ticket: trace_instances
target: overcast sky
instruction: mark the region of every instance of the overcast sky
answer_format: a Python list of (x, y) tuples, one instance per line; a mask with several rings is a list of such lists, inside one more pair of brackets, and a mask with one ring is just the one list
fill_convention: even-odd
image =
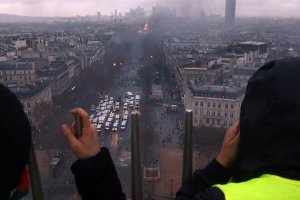
[[(0, 13), (14, 14), (30, 16), (64, 16), (87, 15), (95, 15), (98, 11), (104, 14), (108, 14), (108, 15), (116, 9), (124, 14), (127, 11), (131, 8), (135, 8), (138, 6), (144, 7), (146, 11), (151, 11), (151, 6), (156, 5), (157, 1), (161, 5), (167, 5), (172, 8), (176, 9), (179, 15), (188, 13), (189, 15), (191, 13), (199, 15), (200, 10), (204, 10), (206, 14), (215, 14), (224, 15), (225, 0), (149, 0), (0, 0)], [(300, 0), (237, 0), (237, 16), (267, 16), (271, 17), (275, 16), (282, 17), (300, 17)]]

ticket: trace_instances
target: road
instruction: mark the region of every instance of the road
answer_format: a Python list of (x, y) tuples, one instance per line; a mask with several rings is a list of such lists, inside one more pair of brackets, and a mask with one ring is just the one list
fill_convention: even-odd
[[(142, 154), (145, 158), (141, 158), (145, 161), (144, 165), (150, 166), (149, 162), (152, 158), (158, 160), (158, 165), (160, 165), (161, 157), (160, 151), (162, 148), (175, 147), (179, 147), (179, 133), (177, 129), (175, 129), (177, 121), (183, 119), (182, 110), (180, 110), (176, 113), (165, 114), (164, 103), (178, 103), (170, 97), (170, 86), (165, 73), (161, 73), (161, 82), (163, 86), (164, 98), (162, 103), (158, 104), (152, 104), (148, 105), (152, 111), (153, 124), (154, 130), (159, 130), (153, 132), (158, 139), (156, 143), (152, 145), (151, 149), (147, 153), (147, 155)], [(76, 188), (74, 184), (73, 177), (70, 171), (71, 163), (75, 161), (75, 159), (67, 144), (61, 148), (65, 151), (64, 159), (61, 165), (57, 168), (55, 177), (53, 177), (49, 164), (52, 154), (58, 151), (57, 149), (49, 150), (40, 150), (39, 156), (42, 178), (46, 200), (54, 199), (59, 200), (71, 199), (76, 192)], [(130, 197), (131, 189), (131, 175), (130, 165), (131, 160), (130, 156), (131, 122), (131, 118), (129, 117), (126, 130), (115, 132), (107, 132), (101, 131), (100, 136), (101, 147), (102, 146), (109, 148), (117, 169), (124, 191), (128, 197)], [(137, 74), (138, 68), (146, 63), (140, 63), (141, 54), (137, 45), (133, 50), (132, 57), (128, 57), (121, 67), (118, 71), (112, 88), (105, 95), (113, 96), (116, 100), (120, 95), (123, 100), (127, 91), (141, 94), (141, 96), (145, 95), (142, 90), (142, 81)], [(85, 109), (89, 109), (91, 105), (84, 101), (78, 102), (78, 104)], [(88, 98), (98, 99), (97, 94), (101, 91), (94, 91), (95, 96)], [(77, 104), (70, 104), (70, 105), (65, 111), (69, 110)], [(150, 190), (151, 184), (145, 182), (145, 186)], [(78, 95), (84, 95), (84, 90), (80, 90), (83, 94), (75, 94)], [(142, 106), (145, 102), (141, 101)]]

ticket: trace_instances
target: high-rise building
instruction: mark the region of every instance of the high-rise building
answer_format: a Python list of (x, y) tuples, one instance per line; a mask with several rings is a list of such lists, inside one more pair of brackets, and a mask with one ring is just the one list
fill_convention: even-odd
[(235, 25), (235, 20), (236, 4), (236, 0), (226, 0), (225, 18), (225, 27), (228, 28), (233, 28)]

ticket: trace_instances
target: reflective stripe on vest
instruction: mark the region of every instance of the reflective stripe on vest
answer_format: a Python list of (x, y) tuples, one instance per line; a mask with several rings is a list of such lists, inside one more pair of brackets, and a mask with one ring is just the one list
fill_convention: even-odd
[(292, 180), (269, 174), (266, 174), (259, 177), (260, 178), (255, 178), (245, 182), (235, 183), (230, 183), (223, 185), (214, 185), (214, 187), (218, 187), (224, 194), (226, 200), (300, 200), (300, 181)]

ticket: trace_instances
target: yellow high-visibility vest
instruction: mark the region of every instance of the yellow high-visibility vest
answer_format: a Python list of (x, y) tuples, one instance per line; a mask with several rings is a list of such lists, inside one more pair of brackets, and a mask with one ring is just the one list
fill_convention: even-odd
[(300, 200), (300, 181), (283, 178), (275, 175), (265, 174), (261, 176), (244, 182), (236, 183), (230, 183), (222, 185), (218, 184), (213, 187), (218, 187), (224, 194), (226, 200)]

